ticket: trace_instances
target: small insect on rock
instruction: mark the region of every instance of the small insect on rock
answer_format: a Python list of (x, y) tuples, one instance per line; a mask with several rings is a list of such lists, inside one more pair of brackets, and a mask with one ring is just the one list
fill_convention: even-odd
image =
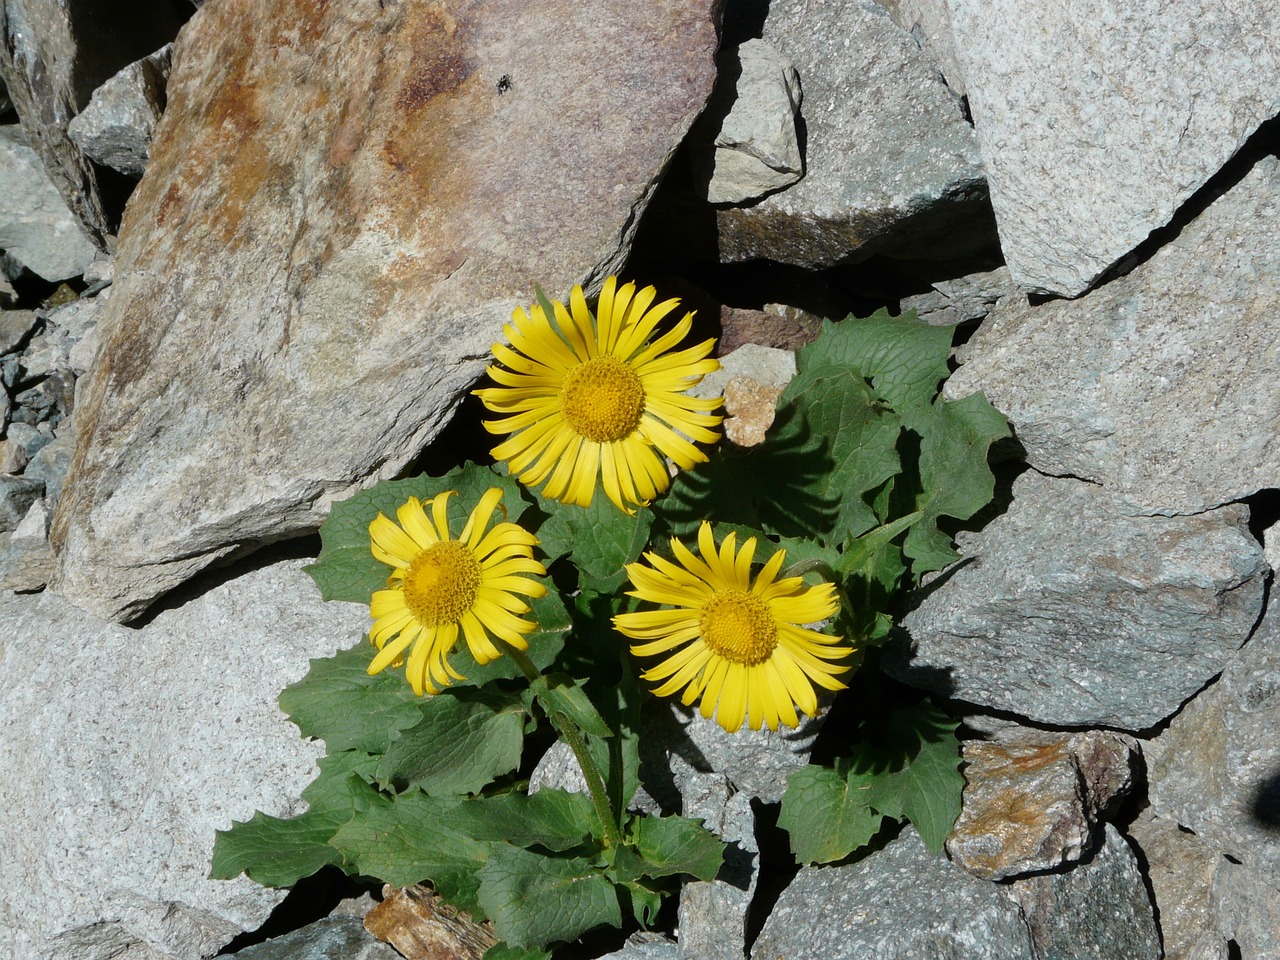
[(509, 74), (503, 74), (498, 80), (496, 84), (496, 91), (501, 96), (514, 89), (514, 82)]

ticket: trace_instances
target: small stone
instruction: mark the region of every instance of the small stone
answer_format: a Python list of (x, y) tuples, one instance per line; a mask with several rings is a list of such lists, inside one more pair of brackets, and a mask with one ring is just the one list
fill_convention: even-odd
[(23, 310), (6, 310), (0, 312), (0, 354), (6, 354), (15, 350), (30, 334), (35, 327), (38, 321), (35, 311)]
[[(22, 445), (13, 439), (0, 440), (0, 474), (21, 474), (28, 461), (28, 456)], [(7, 394), (0, 390), (0, 408), (7, 412), (8, 406)]]
[(702, 820), (707, 828), (727, 842), (725, 862), (716, 878), (710, 881), (687, 880), (680, 892), (678, 951), (679, 960), (742, 960), (746, 951), (746, 921), (757, 883), (760, 863), (759, 850), (755, 835), (755, 815), (747, 795), (736, 792), (726, 778), (717, 773), (693, 774), (683, 785), (684, 804), (682, 812), (685, 817)]
[(449, 905), (427, 886), (415, 884), (395, 891), (388, 885), (383, 888), (383, 899), (364, 916), (364, 929), (379, 940), (392, 946), (406, 960), (480, 960), (498, 941), (490, 923), (477, 923), (468, 914)]
[(28, 592), (42, 589), (48, 582), (55, 568), (55, 560), (48, 538), (50, 512), (43, 498), (34, 502), (24, 518), (8, 537), (8, 556), (0, 556), (0, 589)]
[(16, 303), (18, 299), (17, 294), (6, 276), (2, 268), (0, 268), (0, 307), (9, 307)]
[(6, 441), (17, 445), (25, 455), (27, 462), (46, 445), (53, 439), (44, 435), (33, 425), (22, 423), (11, 423), (8, 428)]
[(950, 326), (984, 319), (993, 307), (1003, 297), (1020, 293), (1004, 266), (996, 270), (933, 284), (933, 292), (903, 299), (900, 304), (901, 311), (915, 310), (920, 319), (934, 326)]
[(40, 448), (27, 465), (24, 476), (41, 482), (51, 507), (56, 506), (71, 465), (75, 449), (75, 443), (72, 431), (64, 429), (61, 434)]
[(723, 425), (725, 436), (734, 444), (744, 447), (759, 445), (764, 441), (767, 430), (774, 422), (777, 401), (784, 388), (780, 386), (766, 386), (748, 377), (736, 376), (726, 384), (724, 398), (725, 419)]
[(783, 388), (793, 379), (796, 369), (795, 355), (792, 351), (748, 343), (720, 358), (721, 369), (706, 376), (690, 392), (693, 396), (710, 397), (724, 394), (729, 381), (736, 377), (748, 378), (758, 384)]
[(708, 187), (707, 202), (735, 204), (755, 200), (795, 183), (803, 174), (803, 159), (795, 127), (801, 101), (800, 81), (794, 65), (772, 45), (760, 39), (750, 39), (737, 49), (737, 65), (721, 66), (721, 77), (736, 75), (735, 99), (714, 140), (714, 171)]
[(44, 493), (44, 484), (41, 479), (26, 475), (20, 477), (16, 476), (0, 474), (0, 532), (11, 532), (18, 526), (37, 499)]
[(722, 307), (720, 316), (721, 332), (719, 347), (722, 355), (728, 355), (745, 345), (754, 344), (791, 351), (796, 350), (816, 340), (821, 331), (822, 317), (802, 309), (781, 304), (766, 304), (763, 310)]
[(1105, 841), (1092, 859), (1062, 874), (1047, 874), (1016, 881), (1009, 886), (1010, 895), (1022, 906), (1037, 957), (1058, 960), (1098, 960), (1102, 958), (1123, 958), (1127, 960), (1162, 960), (1161, 941), (1141, 869), (1131, 849), (1114, 826), (1105, 824)]
[(961, 813), (947, 841), (947, 851), (955, 863), (981, 879), (998, 880), (1051, 870), (1080, 859), (1094, 850), (1098, 816), (1126, 794), (1132, 784), (1131, 739), (1118, 734), (1099, 732), (1066, 735), (1017, 728), (1000, 733), (994, 741), (968, 741), (963, 746), (966, 782)]
[[(347, 916), (330, 916), (287, 934), (246, 948), (230, 955), (240, 960), (401, 960), (401, 955), (389, 946), (373, 938), (358, 918)], [(439, 953), (431, 956), (444, 960), (478, 960), (478, 955)]]
[(1036, 960), (1020, 907), (997, 885), (975, 878), (940, 856), (930, 855), (912, 827), (886, 846), (853, 864), (822, 867), (804, 866), (780, 896), (752, 949), (751, 960), (776, 960), (780, 958), (821, 958), (825, 960), (943, 960)]
[(164, 108), (166, 86), (171, 65), (172, 43), (153, 54), (130, 64), (95, 90), (85, 108), (68, 123), (67, 134), (90, 158), (103, 165), (132, 176), (141, 177), (146, 167), (152, 134)]

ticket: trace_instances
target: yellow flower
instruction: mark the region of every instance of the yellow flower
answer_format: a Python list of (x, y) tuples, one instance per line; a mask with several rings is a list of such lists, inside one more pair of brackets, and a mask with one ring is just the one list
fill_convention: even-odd
[(720, 400), (691, 398), (683, 392), (720, 367), (709, 355), (715, 340), (669, 353), (690, 331), (694, 313), (687, 314), (672, 330), (649, 342), (657, 324), (680, 303), (674, 298), (653, 306), (656, 292), (651, 286), (636, 292), (634, 282), (618, 287), (612, 276), (604, 284), (595, 318), (589, 311), (580, 285), (571, 290), (571, 311), (554, 301), (555, 326), (540, 305), (516, 310), (503, 331), (512, 346), (493, 344), (492, 352), (500, 364), (488, 367), (489, 376), (500, 385), (475, 391), (489, 410), (505, 416), (483, 424), (493, 434), (512, 434), (492, 450), (526, 486), (545, 484), (544, 496), (585, 507), (591, 505), (598, 477), (610, 501), (630, 514), (630, 504), (645, 504), (668, 488), (671, 478), (659, 452), (684, 470), (708, 458), (690, 440), (712, 444), (720, 437), (712, 430), (722, 419), (709, 413), (720, 405)]
[(736, 537), (730, 532), (717, 551), (709, 523), (703, 522), (697, 535), (701, 559), (674, 538), (671, 543), (678, 565), (649, 552), (644, 555), (651, 566), (635, 563), (625, 568), (635, 589), (629, 595), (670, 608), (615, 616), (614, 626), (633, 641), (632, 652), (638, 656), (671, 655), (641, 675), (647, 680), (664, 681), (654, 692), (667, 697), (683, 689), (682, 702), (688, 706), (701, 697), (700, 713), (707, 718), (713, 716), (730, 733), (740, 729), (745, 715), (752, 730), (766, 724), (775, 732), (780, 724), (798, 726), (797, 706), (811, 718), (819, 709), (814, 684), (832, 691), (846, 686), (835, 678), (849, 668), (835, 662), (852, 655), (854, 648), (835, 637), (799, 626), (833, 617), (839, 605), (832, 583), (806, 588), (801, 577), (775, 579), (786, 557), (781, 549), (767, 561), (752, 584), (751, 565), (757, 541), (750, 537), (736, 553)]
[(479, 500), (456, 541), (450, 538), (446, 503), (454, 491), (445, 492), (423, 503), (413, 496), (396, 511), (398, 524), (380, 513), (369, 526), (373, 556), (394, 568), (385, 589), (374, 592), (369, 611), (375, 621), (369, 638), (379, 651), (367, 670), (372, 676), (390, 665), (400, 666), (408, 649), (407, 676), (415, 694), (435, 694), (454, 679), (466, 679), (452, 668), (447, 659), (461, 633), (477, 662), (484, 665), (503, 653), (495, 638), (520, 650), (528, 649), (524, 636), (537, 625), (520, 617), (531, 608), (515, 594), (536, 598), (547, 593), (544, 585), (526, 574), (545, 575), (545, 568), (531, 554), (537, 538), (512, 521), (487, 528), (503, 492), (491, 487)]

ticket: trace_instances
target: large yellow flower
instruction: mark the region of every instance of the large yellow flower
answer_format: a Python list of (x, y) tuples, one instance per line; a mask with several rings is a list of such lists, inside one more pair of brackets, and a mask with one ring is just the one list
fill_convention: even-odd
[(537, 538), (517, 524), (505, 521), (487, 529), (503, 492), (491, 487), (478, 501), (456, 541), (450, 538), (446, 504), (455, 491), (445, 492), (423, 503), (413, 496), (396, 511), (398, 524), (380, 513), (369, 526), (373, 556), (394, 568), (385, 589), (373, 593), (369, 611), (375, 621), (369, 638), (379, 651), (367, 670), (374, 675), (390, 665), (399, 666), (408, 650), (407, 677), (416, 695), (435, 694), (454, 679), (466, 679), (451, 667), (446, 656), (453, 650), (461, 633), (477, 662), (484, 665), (501, 655), (502, 649), (495, 639), (523, 651), (529, 646), (523, 637), (537, 625), (520, 617), (531, 608), (516, 594), (536, 598), (547, 593), (544, 584), (526, 575), (546, 575), (545, 567), (531, 556)]
[(605, 281), (594, 318), (579, 286), (573, 287), (569, 309), (554, 301), (555, 326), (540, 305), (516, 310), (504, 330), (511, 347), (495, 343), (491, 350), (501, 365), (491, 365), (487, 372), (500, 386), (475, 391), (487, 408), (504, 418), (483, 423), (492, 434), (512, 434), (492, 450), (529, 487), (545, 482), (544, 496), (589, 507), (599, 476), (608, 499), (629, 513), (631, 504), (644, 504), (667, 489), (671, 479), (660, 452), (684, 470), (708, 458), (691, 441), (715, 443), (721, 418), (710, 414), (721, 400), (692, 398), (683, 393), (720, 365), (709, 356), (715, 340), (669, 353), (690, 331), (694, 313), (687, 314), (672, 330), (649, 342), (658, 323), (680, 303), (674, 298), (653, 306), (656, 292), (650, 285), (637, 293), (633, 282), (617, 287), (614, 276)]
[(753, 731), (765, 724), (775, 732), (780, 724), (798, 726), (797, 706), (810, 717), (819, 709), (814, 684), (832, 691), (845, 688), (836, 677), (848, 671), (848, 665), (835, 663), (853, 654), (853, 647), (832, 636), (800, 626), (833, 617), (839, 606), (833, 584), (806, 587), (799, 576), (775, 580), (785, 560), (785, 550), (774, 553), (751, 582), (751, 565), (757, 543), (750, 537), (736, 553), (736, 536), (730, 532), (717, 551), (709, 523), (703, 522), (697, 535), (701, 559), (674, 538), (670, 543), (679, 566), (652, 553), (644, 554), (651, 566), (634, 563), (625, 567), (635, 589), (629, 595), (651, 602), (668, 605), (668, 609), (622, 614), (613, 618), (616, 629), (633, 640), (632, 652), (640, 656), (671, 655), (641, 675), (647, 680), (664, 681), (654, 692), (667, 697), (683, 689), (682, 702), (688, 706), (701, 697), (701, 716), (715, 719), (730, 733), (740, 729), (745, 715)]

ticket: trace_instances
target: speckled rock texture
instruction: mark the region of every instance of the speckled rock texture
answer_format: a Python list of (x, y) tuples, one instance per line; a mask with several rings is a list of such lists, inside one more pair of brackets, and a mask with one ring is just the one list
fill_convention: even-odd
[(1235, 154), (1261, 123), (1280, 113), (1280, 35), (1280, 6), (1273, 0), (1243, 5), (1206, 5), (1195, 0), (1142, 0), (1121, 4), (1101, 0), (1027, 5), (1019, 0), (948, 0), (956, 56), (965, 80), (1007, 262), (1015, 280), (1034, 290), (1076, 296), (1171, 218), (1175, 211)]
[[(576, 280), (590, 287), (618, 268), (648, 196), (714, 84), (714, 2), (579, 5), (561, 0), (337, 4), (226, 0), (203, 6), (178, 37), (164, 116), (155, 133), (147, 175), (133, 194), (122, 230), (113, 296), (101, 320), (102, 348), (78, 413), (78, 451), (52, 533), (63, 560), (59, 590), (99, 616), (123, 621), (219, 558), (317, 527), (332, 501), (402, 469), (440, 431), (516, 304), (531, 302), (535, 283), (563, 298)], [(592, 51), (592, 83), (582, 83), (582, 59), (569, 51)]]
[(1008, 416), (1032, 466), (1041, 471), (1094, 481), (1125, 498), (1133, 513), (1196, 513), (1277, 485), (1280, 457), (1274, 426), (1280, 421), (1280, 392), (1274, 385), (1280, 362), (1280, 274), (1274, 253), (1280, 246), (1280, 160), (1268, 156), (1142, 265), (1079, 300), (1028, 305), (1025, 298), (1002, 299), (961, 354), (962, 365), (944, 387), (945, 396), (959, 398), (979, 389)]
[(306, 673), (308, 657), (330, 656), (367, 626), (366, 607), (323, 602), (298, 561), (283, 561), (235, 576), (158, 614), (139, 630), (103, 623), (52, 594), (0, 594), (0, 741), (7, 746), (0, 756), (0, 890), (0, 959), (111, 960), (118, 957), (183, 960), (210, 956), (243, 930), (257, 928), (285, 895), (242, 878), (228, 882), (207, 880), (215, 832), (260, 810), (281, 817), (301, 812), (300, 791), (314, 778), (322, 744), (304, 742), (276, 705), (280, 689)]
[(1051, 725), (1112, 727), (1139, 732), (1159, 724), (1214, 677), (1248, 638), (1261, 613), (1268, 570), (1259, 542), (1248, 532), (1248, 508), (1234, 504), (1191, 517), (1133, 517), (1123, 513), (1119, 500), (1092, 483), (1042, 476), (1029, 470), (1014, 482), (1010, 507), (980, 531), (959, 537), (963, 559), (922, 591), (923, 601), (903, 621), (908, 637), (889, 646), (884, 667), (897, 678), (951, 697)]

